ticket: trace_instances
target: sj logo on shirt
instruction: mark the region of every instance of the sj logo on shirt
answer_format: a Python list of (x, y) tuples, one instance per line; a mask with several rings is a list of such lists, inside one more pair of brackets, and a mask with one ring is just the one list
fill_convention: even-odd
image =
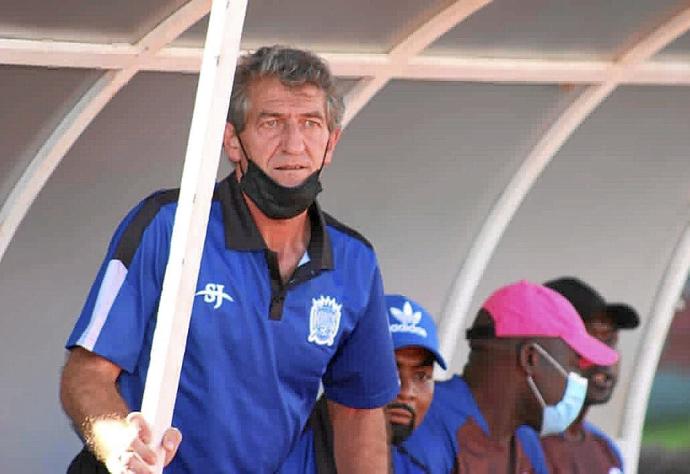
[(228, 294), (224, 292), (224, 285), (215, 283), (207, 283), (204, 289), (195, 293), (195, 296), (203, 296), (204, 302), (209, 303), (214, 305), (212, 309), (216, 309), (220, 308), (224, 301), (234, 302), (234, 299)]

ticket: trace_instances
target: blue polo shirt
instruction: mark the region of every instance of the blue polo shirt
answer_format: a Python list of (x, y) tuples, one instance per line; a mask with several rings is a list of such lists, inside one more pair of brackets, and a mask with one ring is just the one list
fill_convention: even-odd
[[(404, 443), (405, 448), (434, 474), (444, 474), (455, 472), (457, 455), (464, 447), (458, 445), (458, 434), (465, 426), (474, 425), (478, 427), (473, 433), (474, 438), (469, 440), (474, 450), (481, 449), (477, 441), (489, 437), (489, 428), (468, 386), (462, 377), (456, 375), (448, 381), (436, 383), (433, 401), (423, 422)], [(531, 465), (532, 472), (543, 474), (548, 473), (543, 452), (537, 434), (518, 436), (520, 447)]]
[[(177, 455), (165, 473), (199, 472), (228, 473), (240, 472), (271, 473), (278, 469), (297, 440), (314, 404), (321, 381), (329, 399), (354, 408), (370, 408), (383, 406), (395, 397), (399, 387), (379, 270), (373, 249), (364, 238), (321, 211), (316, 203), (310, 208), (311, 236), (307, 252), (287, 284), (281, 281), (277, 255), (266, 246), (250, 214), (233, 173), (215, 187), (172, 424), (180, 428), (184, 438)], [(80, 346), (109, 360), (123, 369), (118, 379), (119, 390), (131, 410), (140, 410), (148, 366), (158, 304), (168, 256), (178, 191), (157, 192), (136, 206), (118, 227), (106, 257), (66, 347)]]

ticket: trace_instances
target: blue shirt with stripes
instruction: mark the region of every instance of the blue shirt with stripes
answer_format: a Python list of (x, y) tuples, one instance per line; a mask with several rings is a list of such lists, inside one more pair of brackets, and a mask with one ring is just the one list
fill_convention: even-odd
[[(306, 254), (287, 283), (280, 278), (277, 255), (267, 248), (253, 221), (233, 173), (215, 187), (172, 423), (181, 429), (184, 441), (165, 473), (212, 472), (275, 472), (282, 464), (304, 426), (322, 382), (327, 398), (353, 408), (381, 407), (395, 397), (399, 386), (387, 320), (381, 279), (374, 251), (364, 238), (321, 211), (316, 203), (310, 209), (311, 236)], [(178, 192), (166, 191), (151, 195), (132, 210), (119, 225), (66, 348), (80, 346), (111, 361), (122, 369), (117, 382), (119, 391), (131, 410), (140, 410), (159, 300), (168, 255)]]

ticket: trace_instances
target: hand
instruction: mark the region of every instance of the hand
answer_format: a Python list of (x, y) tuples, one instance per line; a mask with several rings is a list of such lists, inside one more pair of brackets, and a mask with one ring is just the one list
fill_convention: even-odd
[(168, 465), (175, 455), (182, 438), (181, 432), (175, 428), (168, 428), (164, 433), (161, 444), (162, 451), (153, 449), (149, 446), (152, 436), (151, 429), (141, 413), (137, 412), (131, 412), (123, 423), (118, 422), (119, 427), (114, 430), (102, 427), (98, 430), (101, 438), (105, 437), (110, 439), (101, 439), (101, 443), (105, 442), (110, 445), (109, 453), (106, 460), (106, 466), (111, 474), (149, 474), (154, 472), (159, 460), (159, 456), (163, 456), (162, 466)]

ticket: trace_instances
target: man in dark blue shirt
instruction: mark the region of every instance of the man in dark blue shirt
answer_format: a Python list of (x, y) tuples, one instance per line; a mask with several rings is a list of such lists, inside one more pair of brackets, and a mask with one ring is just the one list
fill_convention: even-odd
[[(399, 390), (378, 265), (371, 245), (360, 235), (323, 212), (316, 201), (322, 169), (330, 163), (339, 137), (343, 105), (330, 72), (321, 60), (309, 52), (275, 46), (261, 49), (239, 60), (224, 138), (224, 148), (236, 171), (215, 187), (173, 418), (185, 438), (165, 472), (273, 473), (280, 467), (300, 434), (323, 382), (332, 415), (336, 461), (341, 472), (385, 472), (388, 460), (383, 409)], [(146, 446), (150, 433), (139, 411), (146, 377), (157, 308), (170, 245), (170, 237), (177, 204), (177, 190), (155, 193), (135, 207), (119, 225), (81, 315), (67, 343), (70, 354), (62, 376), (61, 393), (62, 404), (91, 451), (113, 471), (148, 472), (156, 457), (155, 447)], [(164, 438), (167, 463), (175, 452), (177, 439)]]
[[(419, 474), (428, 473), (426, 466), (407, 451), (403, 444), (417, 426), (422, 424), (432, 399), (434, 390), (433, 373), (434, 361), (445, 370), (446, 364), (439, 352), (439, 347), (435, 324), (430, 314), (419, 304), (401, 295), (386, 295), (386, 303), (400, 381), (400, 390), (395, 400), (386, 406), (385, 410), (391, 433), (391, 455), (394, 474)], [(280, 474), (330, 474), (336, 472), (333, 456), (330, 418), (323, 397), (317, 404), (299, 441), (280, 470)]]

